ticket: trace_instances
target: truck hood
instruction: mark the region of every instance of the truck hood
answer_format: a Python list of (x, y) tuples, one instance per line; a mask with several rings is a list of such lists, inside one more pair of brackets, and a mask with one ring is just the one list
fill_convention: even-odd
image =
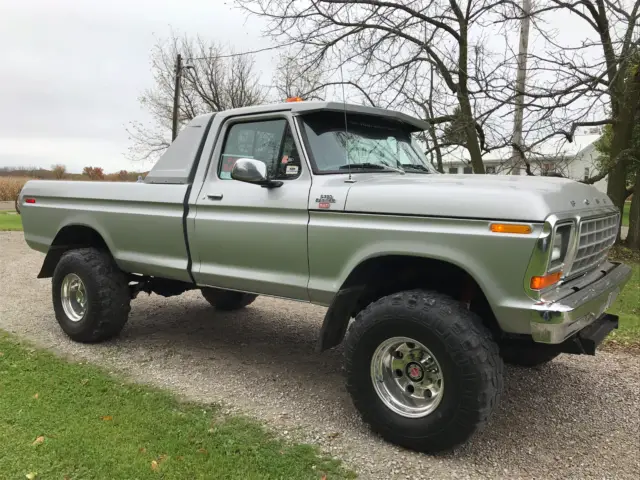
[(551, 213), (572, 212), (612, 205), (611, 199), (594, 187), (565, 178), (529, 176), (414, 174), (377, 173), (353, 175), (355, 182), (349, 190), (345, 207), (345, 211), (354, 212), (415, 215), (468, 218), (514, 220), (541, 222)]

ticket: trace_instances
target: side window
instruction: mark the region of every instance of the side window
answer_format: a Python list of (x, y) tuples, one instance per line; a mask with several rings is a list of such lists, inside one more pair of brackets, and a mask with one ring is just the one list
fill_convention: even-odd
[(296, 148), (293, 136), (288, 123), (285, 119), (260, 121), (237, 123), (231, 126), (228, 131), (219, 164), (218, 174), (220, 179), (231, 179), (231, 171), (236, 161), (240, 158), (249, 158), (259, 160), (265, 163), (267, 167), (269, 178), (283, 180), (298, 178), (301, 172), (301, 160)]

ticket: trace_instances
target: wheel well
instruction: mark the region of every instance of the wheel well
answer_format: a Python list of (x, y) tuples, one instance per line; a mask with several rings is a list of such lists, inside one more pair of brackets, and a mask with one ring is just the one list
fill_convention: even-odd
[(371, 303), (385, 296), (402, 291), (418, 288), (440, 292), (462, 302), (481, 317), (483, 322), (497, 338), (501, 334), (501, 330), (484, 292), (472, 276), (461, 267), (445, 261), (428, 258), (398, 255), (371, 258), (358, 265), (351, 273), (342, 286), (333, 304), (327, 312), (322, 330), (319, 347), (321, 351), (334, 346), (342, 341), (348, 322)]
[(47, 253), (40, 272), (37, 278), (48, 278), (52, 277), (54, 271), (61, 257), (66, 251), (77, 248), (89, 247), (93, 247), (110, 251), (102, 236), (93, 228), (81, 225), (70, 225), (62, 228), (58, 233), (51, 244)]

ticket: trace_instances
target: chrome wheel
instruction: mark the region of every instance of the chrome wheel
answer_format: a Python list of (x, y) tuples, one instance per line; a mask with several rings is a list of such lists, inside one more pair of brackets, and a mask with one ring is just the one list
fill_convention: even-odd
[(444, 389), (444, 381), (441, 368), (436, 358), (431, 351), (419, 342), (406, 337), (393, 337), (380, 344), (372, 356), (370, 374), (376, 393), (386, 406), (397, 414), (410, 418), (418, 418), (426, 416), (433, 412), (441, 402)]
[(81, 279), (75, 274), (71, 273), (66, 275), (61, 284), (61, 301), (64, 312), (70, 321), (76, 322), (81, 321), (86, 312), (87, 298), (85, 286)]

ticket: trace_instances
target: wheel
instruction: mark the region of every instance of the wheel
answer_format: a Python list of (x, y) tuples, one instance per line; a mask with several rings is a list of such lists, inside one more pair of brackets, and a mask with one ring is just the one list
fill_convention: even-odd
[(127, 321), (130, 310), (130, 293), (126, 274), (119, 269), (109, 253), (93, 248), (85, 248), (67, 251), (63, 254), (54, 271), (52, 281), (52, 290), (53, 304), (56, 318), (63, 331), (74, 341), (86, 343), (100, 342), (116, 336), (122, 329)]
[(18, 215), (20, 215), (20, 208), (18, 199), (19, 197), (19, 193), (17, 198), (16, 196), (16, 198), (14, 202), (15, 209)]
[(213, 288), (202, 288), (201, 292), (204, 298), (213, 306), (218, 310), (225, 311), (231, 311), (243, 308), (254, 302), (259, 295)]
[(498, 347), (487, 328), (483, 326), (479, 317), (465, 308), (462, 304), (442, 294), (418, 290), (390, 295), (380, 299), (358, 314), (347, 334), (345, 349), (348, 391), (363, 420), (388, 441), (417, 451), (432, 452), (450, 449), (464, 442), (483, 427), (499, 400), (503, 386), (503, 364)]
[(557, 350), (551, 349), (543, 345), (506, 345), (501, 348), (500, 353), (505, 363), (525, 367), (533, 367), (547, 363), (561, 354)]

